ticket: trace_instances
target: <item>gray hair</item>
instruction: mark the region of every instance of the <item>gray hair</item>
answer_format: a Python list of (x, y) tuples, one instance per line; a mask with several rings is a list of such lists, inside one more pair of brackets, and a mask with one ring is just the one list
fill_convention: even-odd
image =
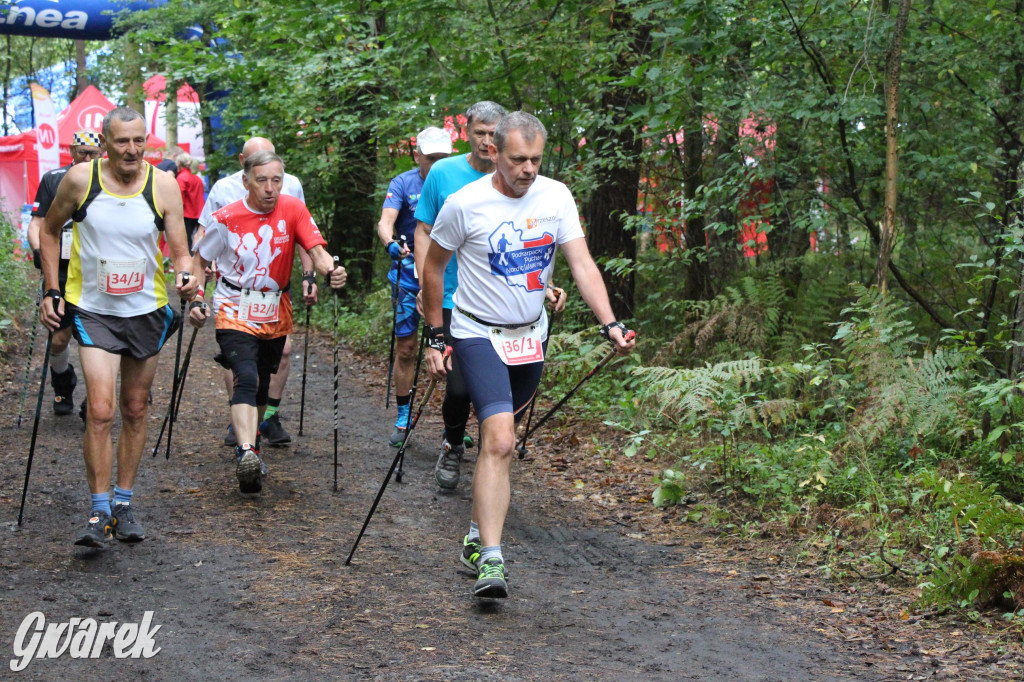
[(141, 120), (145, 123), (144, 117), (137, 111), (129, 107), (117, 107), (108, 112), (103, 118), (102, 123), (101, 131), (105, 139), (109, 141), (111, 134), (112, 121), (116, 120), (127, 123), (136, 120)]
[(507, 114), (507, 110), (499, 104), (492, 101), (484, 100), (476, 103), (468, 108), (465, 114), (467, 121), (467, 126), (471, 124), (476, 120), (482, 123), (490, 123), (498, 120)]
[(503, 150), (509, 133), (515, 130), (519, 131), (525, 141), (532, 142), (539, 134), (545, 142), (547, 135), (546, 129), (539, 119), (525, 111), (515, 111), (501, 118), (495, 128), (493, 136), (493, 143), (499, 151)]
[(282, 158), (272, 151), (266, 150), (262, 150), (253, 153), (246, 158), (244, 162), (243, 169), (245, 176), (252, 179), (252, 169), (275, 162), (281, 163), (283, 173), (284, 165)]

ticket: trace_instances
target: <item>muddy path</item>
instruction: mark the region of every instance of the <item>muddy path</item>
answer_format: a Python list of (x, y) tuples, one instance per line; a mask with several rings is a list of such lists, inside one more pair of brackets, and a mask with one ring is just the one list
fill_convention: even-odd
[[(472, 578), (457, 561), (470, 510), (468, 475), (453, 495), (438, 494), (431, 475), (439, 438), (439, 398), (428, 408), (408, 450), (402, 484), (392, 482), (350, 566), (344, 560), (395, 452), (385, 444), (393, 416), (383, 408), (383, 364), (342, 348), (339, 491), (333, 491), (332, 363), (330, 339), (320, 335), (311, 342), (304, 436), (298, 437), (301, 342), (297, 343), (282, 415), (294, 441), (287, 447), (264, 450), (271, 474), (255, 500), (238, 494), (231, 450), (221, 445), (228, 412), (211, 329), (199, 335), (170, 458), (143, 456), (134, 502), (148, 535), (144, 542), (94, 551), (72, 546), (72, 536), (86, 518), (88, 495), (80, 453), (82, 424), (76, 416), (54, 417), (47, 386), (23, 527), (15, 529), (43, 346), (38, 343), (25, 425), (15, 427), (27, 339), (12, 343), (3, 368), (0, 402), (0, 538), (0, 679), (278, 680), (344, 679), (473, 680), (736, 680), (1007, 679), (1021, 675), (1019, 652), (1004, 652), (983, 663), (985, 636), (958, 632), (964, 643), (942, 658), (920, 643), (945, 640), (890, 617), (830, 622), (829, 590), (771, 561), (770, 544), (745, 553), (693, 525), (665, 524), (642, 502), (613, 514), (572, 486), (575, 447), (563, 445), (558, 467), (542, 451), (513, 466), (513, 503), (504, 538), (512, 596), (501, 603), (481, 603), (471, 596)], [(158, 653), (151, 658), (118, 659), (108, 643), (96, 659), (33, 660), (23, 672), (10, 672), (17, 630), (27, 615), (39, 611), (53, 624), (78, 618), (137, 623), (151, 610)], [(150, 448), (155, 441), (170, 395), (173, 347), (162, 356), (150, 418)]]

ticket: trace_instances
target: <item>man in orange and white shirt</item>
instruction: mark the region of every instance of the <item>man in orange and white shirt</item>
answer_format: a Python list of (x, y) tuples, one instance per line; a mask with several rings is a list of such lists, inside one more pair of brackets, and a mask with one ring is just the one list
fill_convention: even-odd
[[(292, 307), (289, 289), (296, 244), (307, 250), (317, 272), (329, 276), (331, 288), (339, 288), (345, 284), (347, 274), (325, 250), (326, 242), (301, 199), (280, 194), (284, 178), (284, 162), (272, 151), (259, 151), (246, 158), (242, 177), (248, 196), (213, 213), (214, 221), (196, 247), (194, 270), (200, 274), (215, 260), (219, 277), (214, 293), (216, 316), (216, 338), (221, 350), (216, 359), (235, 374), (230, 418), (239, 443), (236, 447), (236, 473), (242, 493), (258, 493), (262, 488), (263, 464), (259, 455), (258, 426), (267, 403), (271, 375), (277, 370), (288, 333), (292, 331)], [(201, 328), (209, 314), (198, 293), (190, 308), (190, 322)]]

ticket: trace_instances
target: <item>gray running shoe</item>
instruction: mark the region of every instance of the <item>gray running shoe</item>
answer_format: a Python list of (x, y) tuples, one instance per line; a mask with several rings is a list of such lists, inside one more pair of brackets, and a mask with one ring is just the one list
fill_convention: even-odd
[(223, 439), (224, 446), (234, 447), (238, 445), (238, 441), (232, 424), (229, 424), (226, 434)]
[(392, 447), (400, 447), (405, 439), (407, 429), (394, 426), (391, 434), (389, 438), (389, 445)]
[(507, 572), (502, 561), (496, 558), (491, 558), (479, 566), (478, 579), (474, 586), (473, 592), (476, 597), (494, 599), (508, 597)]
[(453, 490), (457, 487), (460, 476), (460, 465), (465, 452), (465, 446), (461, 444), (452, 446), (446, 439), (442, 441), (441, 451), (434, 470), (435, 479), (439, 487), (446, 490)]
[(114, 532), (114, 537), (119, 540), (126, 542), (137, 542), (143, 540), (145, 536), (144, 530), (140, 523), (134, 518), (132, 506), (129, 504), (115, 504), (113, 508)]
[(259, 493), (262, 489), (262, 461), (257, 452), (248, 444), (236, 446), (236, 476), (239, 482), (239, 491), (244, 494), (252, 494)]
[(90, 515), (86, 528), (79, 532), (74, 543), (76, 545), (97, 548), (105, 547), (114, 539), (113, 532), (114, 522), (110, 515), (102, 511), (94, 511)]

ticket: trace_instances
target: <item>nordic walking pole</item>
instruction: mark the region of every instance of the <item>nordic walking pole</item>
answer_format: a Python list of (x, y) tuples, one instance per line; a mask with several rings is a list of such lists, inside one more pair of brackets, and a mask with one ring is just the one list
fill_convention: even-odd
[(47, 336), (42, 369), (42, 376), (38, 393), (37, 403), (28, 456), (27, 461), (23, 490), (17, 523), (18, 527), (22, 526), (23, 514), (36, 442), (43, 398), (50, 355), (52, 339), (52, 332)]
[(36, 308), (36, 314), (33, 323), (26, 363), (19, 412), (16, 425), (20, 428), (22, 421), (29, 380), (29, 375), (36, 336), (38, 327), (39, 315), (38, 307), (41, 302), (41, 290), (37, 293)]
[(367, 516), (347, 558), (344, 564), (349, 565), (370, 521), (397, 466), (403, 456), (412, 430), (418, 422), (424, 406), (429, 400), (437, 383), (437, 379), (433, 378), (428, 386), (424, 396), (420, 403), (415, 416), (411, 421), (404, 440), (394, 458), (383, 482), (379, 489)]
[[(334, 461), (333, 466), (334, 472), (333, 491), (338, 492), (338, 446), (339, 412), (339, 367), (338, 334), (339, 312), (338, 291), (334, 291), (334, 317), (333, 332), (334, 340), (333, 358), (334, 380), (333, 424), (334, 434)], [(338, 256), (334, 256), (334, 267), (332, 271), (338, 267), (340, 260)], [(328, 273), (328, 288), (330, 285), (330, 273)]]
[(190, 366), (190, 361), (193, 347), (198, 329), (194, 328), (182, 365), (180, 373), (179, 388), (178, 394), (174, 409), (172, 420), (176, 422), (179, 412), (183, 396), (183, 389), (188, 373)]
[[(526, 440), (554, 415), (579, 389), (586, 382), (617, 355), (617, 349), (613, 349), (593, 368), (560, 400), (543, 416), (533, 428), (526, 431), (523, 436), (517, 449), (520, 459), (524, 458), (526, 451), (525, 446)], [(624, 340), (628, 341), (635, 337), (635, 332), (628, 330), (624, 336)]]
[(171, 406), (166, 413), (158, 437), (158, 439), (152, 450), (152, 455), (155, 457), (159, 451), (165, 430), (170, 422), (176, 421), (178, 411), (183, 393), (181, 389), (187, 376), (191, 356), (198, 329), (194, 327), (186, 352), (184, 361), (182, 365), (180, 379), (176, 378), (179, 388), (176, 402), (172, 402)]
[[(180, 309), (180, 319), (177, 337), (177, 345), (174, 372), (174, 381), (172, 387), (172, 396), (169, 411), (173, 411), (175, 406), (179, 388), (179, 373), (181, 350), (185, 321), (186, 301), (182, 298)], [(171, 443), (173, 431), (174, 419), (172, 418), (169, 423), (168, 428), (168, 434), (165, 458), (169, 460), (170, 456)], [(186, 285), (190, 279), (191, 274), (187, 272), (182, 272), (182, 286)]]
[[(520, 442), (516, 449), (518, 453), (518, 458), (523, 459), (527, 451), (525, 446), (526, 440), (525, 434), (529, 433), (537, 399), (539, 395), (539, 386), (529, 402), (529, 410), (523, 439)], [(550, 338), (554, 325), (555, 320), (561, 318), (560, 311), (552, 314), (552, 321), (548, 331), (548, 338)], [(565, 293), (563, 289), (556, 287), (552, 287), (548, 285), (555, 293), (556, 301)], [(554, 317), (558, 313), (558, 318)]]
[[(401, 284), (402, 258), (395, 261), (396, 276), (395, 291), (392, 297), (393, 321), (392, 332), (390, 342), (388, 375), (386, 385), (385, 409), (389, 408), (390, 391), (395, 362), (395, 351), (398, 313), (398, 302), (401, 295)], [(406, 247), (406, 236), (400, 236), (398, 240), (400, 248)]]
[(309, 337), (310, 311), (310, 306), (306, 305), (305, 325), (303, 366), (302, 371), (301, 396), (300, 407), (300, 422), (298, 435), (303, 436), (304, 410), (307, 370), (308, 349)]
[[(419, 372), (426, 345), (426, 333), (422, 337), (414, 374), (413, 382), (410, 393), (410, 406), (415, 403), (415, 399), (418, 387), (418, 382)], [(403, 475), (404, 455), (404, 444), (408, 437), (413, 421), (411, 408), (406, 423), (406, 433), (400, 448), (402, 456), (398, 461), (398, 469), (396, 473), (396, 482), (401, 483)]]

